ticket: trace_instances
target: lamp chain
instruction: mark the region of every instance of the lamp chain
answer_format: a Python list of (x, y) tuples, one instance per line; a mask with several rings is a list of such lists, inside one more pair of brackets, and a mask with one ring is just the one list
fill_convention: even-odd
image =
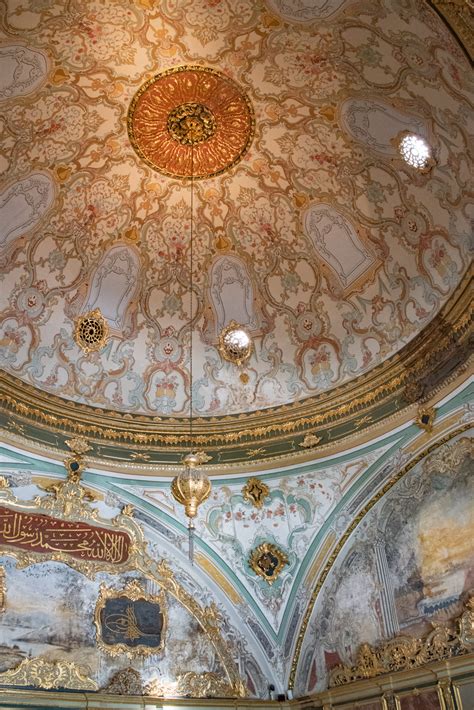
[(190, 309), (190, 436), (191, 452), (193, 449), (193, 366), (193, 318), (192, 314), (193, 300), (193, 239), (194, 235), (193, 231), (194, 223), (194, 168), (193, 164), (194, 152), (194, 147), (191, 143), (191, 180), (190, 203), (190, 289), (190, 301), (189, 305)]

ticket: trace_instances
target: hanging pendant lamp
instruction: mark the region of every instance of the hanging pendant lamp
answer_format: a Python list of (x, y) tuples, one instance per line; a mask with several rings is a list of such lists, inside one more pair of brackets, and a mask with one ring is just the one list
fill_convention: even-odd
[[(194, 519), (197, 515), (198, 507), (209, 497), (211, 490), (211, 484), (207, 476), (199, 467), (210, 459), (204, 451), (192, 451), (183, 458), (184, 470), (175, 477), (171, 484), (171, 492), (176, 501), (184, 507), (185, 513), (189, 520), (188, 528), (189, 540), (189, 559), (193, 564), (194, 556)], [(185, 133), (186, 144), (191, 146), (190, 208), (189, 291), (189, 298), (190, 318), (189, 322), (190, 338), (190, 365), (189, 432), (191, 448), (193, 444), (193, 319), (192, 315), (193, 297), (193, 248), (194, 226), (194, 178), (193, 145), (203, 139), (196, 127), (196, 116), (192, 116), (194, 120), (186, 122), (186, 115), (180, 125), (180, 131)]]

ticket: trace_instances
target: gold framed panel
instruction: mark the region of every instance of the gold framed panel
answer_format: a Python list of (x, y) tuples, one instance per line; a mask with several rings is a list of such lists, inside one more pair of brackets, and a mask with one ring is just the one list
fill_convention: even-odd
[(271, 543), (266, 542), (261, 544), (252, 551), (248, 562), (249, 566), (257, 575), (261, 577), (271, 586), (278, 578), (285, 565), (288, 564), (288, 556), (278, 547)]
[(456, 704), (457, 710), (471, 710), (474, 706), (474, 677), (466, 678), (452, 681), (452, 689)]
[(244, 500), (248, 501), (255, 507), (259, 509), (263, 507), (265, 499), (269, 496), (270, 490), (268, 486), (261, 480), (255, 477), (250, 477), (242, 489), (242, 493)]
[[(115, 574), (123, 572), (137, 572), (156, 583), (163, 591), (172, 595), (195, 619), (211, 642), (227, 676), (226, 681), (232, 689), (234, 697), (246, 697), (247, 691), (236, 664), (231, 649), (221, 634), (222, 618), (214, 602), (204, 608), (177, 580), (173, 571), (165, 560), (157, 560), (147, 553), (147, 546), (142, 529), (134, 519), (132, 506), (126, 505), (118, 515), (111, 520), (100, 517), (96, 508), (91, 507), (91, 501), (95, 496), (83, 486), (76, 471), (69, 470), (68, 477), (47, 487), (44, 494), (29, 501), (19, 501), (5, 482), (0, 488), (0, 506), (25, 514), (52, 516), (60, 520), (97, 525), (112, 532), (121, 532), (129, 535), (131, 542), (128, 558), (118, 565), (108, 562), (78, 559), (62, 551), (37, 552), (27, 549), (23, 550), (5, 544), (0, 545), (0, 553), (14, 558), (20, 568), (47, 561), (61, 562), (92, 579), (100, 572)], [(12, 681), (4, 684), (16, 684)]]
[(405, 703), (405, 699), (415, 696), (421, 698), (428, 695), (435, 696), (438, 701), (439, 707), (437, 708), (431, 705), (425, 706), (431, 710), (450, 710), (446, 705), (442, 690), (437, 684), (432, 686), (427, 686), (420, 688), (414, 688), (394, 693), (394, 698), (396, 710), (414, 710), (413, 705)]
[[(137, 580), (131, 580), (120, 590), (101, 584), (94, 612), (94, 621), (96, 628), (96, 640), (98, 648), (113, 657), (125, 654), (130, 658), (137, 657), (145, 657), (161, 654), (164, 649), (168, 622), (167, 604), (165, 592), (161, 590), (158, 594), (147, 593)], [(160, 644), (156, 646), (148, 646), (144, 644), (139, 644), (132, 646), (125, 643), (115, 643), (111, 644), (106, 642), (103, 635), (103, 620), (102, 615), (106, 608), (107, 601), (113, 599), (126, 599), (133, 603), (143, 601), (158, 605), (162, 619), (162, 625), (160, 631)], [(123, 619), (119, 619), (115, 622), (124, 627), (124, 636), (131, 638), (140, 632), (132, 605), (129, 605)]]

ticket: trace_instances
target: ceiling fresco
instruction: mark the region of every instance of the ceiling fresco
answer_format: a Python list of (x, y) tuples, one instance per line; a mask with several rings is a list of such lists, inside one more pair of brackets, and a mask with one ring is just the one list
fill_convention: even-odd
[[(2, 308), (0, 330), (0, 359), (4, 371), (49, 396), (159, 422), (187, 416), (192, 380), (194, 414), (206, 418), (257, 412), (279, 405), (311, 401), (370, 372), (411, 342), (434, 318), (456, 289), (468, 265), (469, 209), (465, 191), (469, 178), (467, 142), (472, 75), (464, 69), (466, 59), (443, 23), (424, 2), (249, 2), (161, 2), (159, 8), (146, 0), (116, 2), (24, 3), (4, 13), (0, 48), (2, 113), (1, 196)], [(247, 99), (255, 117), (253, 141), (238, 163), (219, 176), (194, 181), (192, 216), (190, 183), (153, 170), (134, 150), (127, 129), (127, 115), (134, 96), (158, 74), (183, 65), (206, 67)], [(248, 327), (255, 349), (246, 367), (246, 383), (238, 367), (222, 359), (217, 346), (219, 333), (232, 319)], [(393, 141), (402, 130), (415, 131), (431, 142), (437, 166), (422, 176), (401, 161)], [(98, 308), (107, 322), (110, 335), (101, 351), (84, 353), (73, 338), (75, 319)], [(193, 293), (189, 299), (191, 218), (194, 230)], [(190, 336), (193, 340), (193, 372), (190, 378)], [(233, 129), (223, 121), (219, 136)]]
[[(453, 9), (451, 27), (442, 20), (448, 4), (435, 0), (136, 0), (8, 0), (0, 13), (0, 420), (5, 429), (0, 452), (0, 685), (37, 687), (60, 671), (69, 673), (70, 689), (168, 697), (269, 698), (269, 688), (298, 697), (325, 691), (336, 666), (351, 675), (363, 643), (374, 647), (400, 634), (422, 639), (433, 622), (455, 624), (473, 588), (469, 472), (472, 468), (473, 381), (469, 377), (472, 307), (472, 76), (465, 11)], [(171, 478), (183, 470), (182, 455), (203, 448), (203, 468), (213, 487), (195, 519), (194, 560), (189, 557), (188, 518), (171, 493)], [(250, 358), (239, 364), (225, 359), (219, 337), (233, 320), (251, 334)], [(408, 132), (422, 136), (432, 149), (434, 163), (421, 172), (402, 161), (397, 142)]]

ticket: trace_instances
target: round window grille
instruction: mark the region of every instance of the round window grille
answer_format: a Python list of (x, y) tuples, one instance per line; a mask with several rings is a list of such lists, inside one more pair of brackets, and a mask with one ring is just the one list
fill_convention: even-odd
[(86, 353), (100, 350), (106, 344), (108, 335), (108, 325), (101, 313), (99, 308), (89, 313), (79, 317), (76, 322), (74, 337), (76, 342), (82, 349)]
[(248, 359), (252, 352), (252, 340), (247, 330), (233, 320), (221, 332), (219, 339), (219, 350), (222, 356), (227, 360), (235, 364), (240, 365)]
[(398, 150), (403, 160), (411, 167), (421, 172), (428, 172), (435, 164), (430, 146), (422, 137), (413, 133), (405, 132), (399, 136), (398, 143)]

